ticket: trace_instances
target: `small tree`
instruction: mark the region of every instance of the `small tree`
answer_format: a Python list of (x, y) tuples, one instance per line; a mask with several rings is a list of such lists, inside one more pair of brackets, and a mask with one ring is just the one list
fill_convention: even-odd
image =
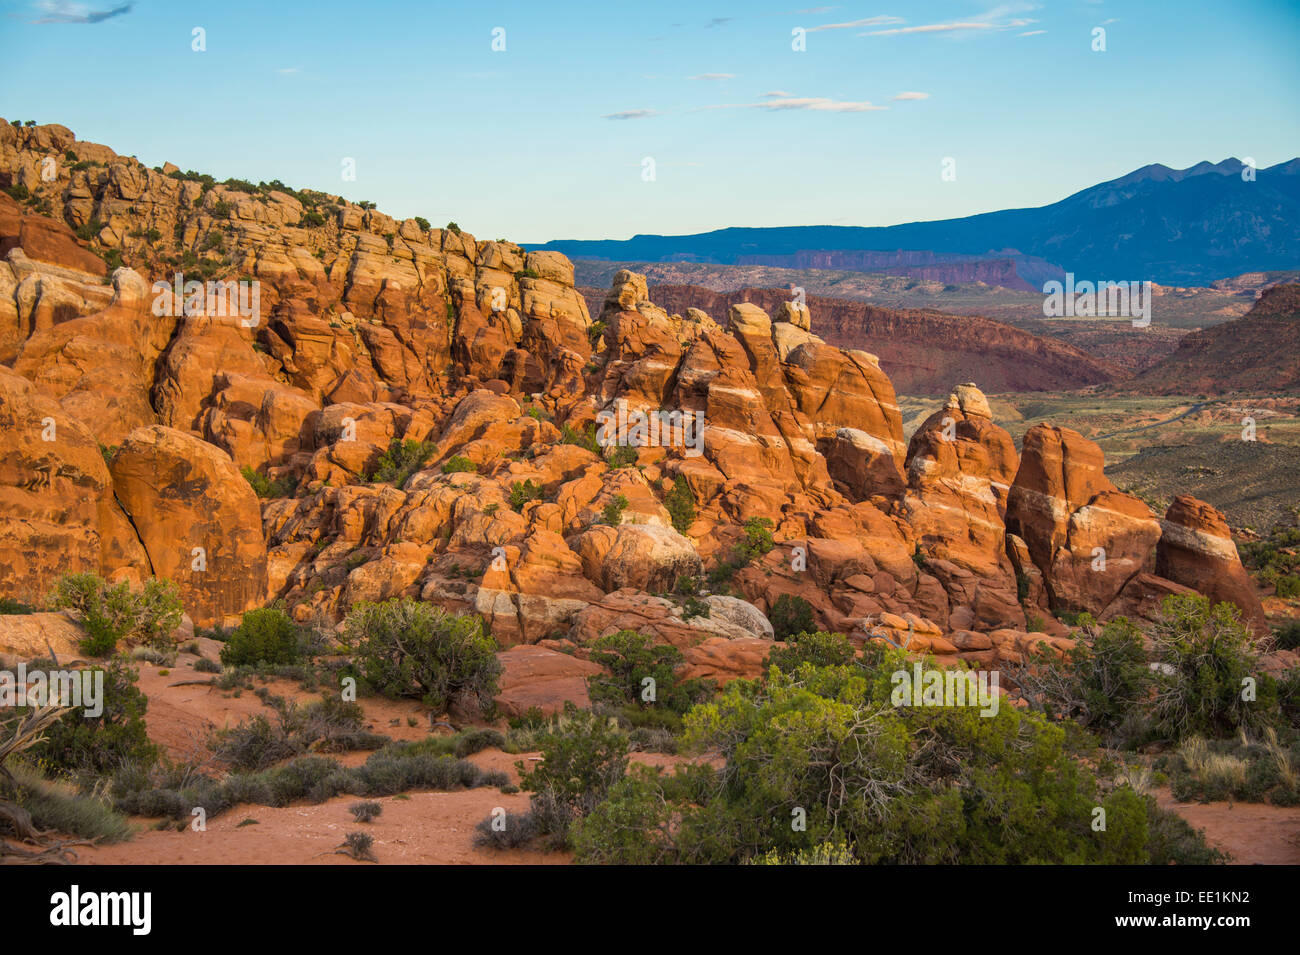
[(345, 620), (342, 642), (352, 654), (354, 663), (362, 679), (375, 690), (389, 696), (421, 699), (434, 710), (444, 710), (457, 695), (464, 693), (475, 697), (482, 713), (491, 711), (501, 665), (495, 656), (496, 646), (478, 617), (454, 615), (432, 605), (409, 599), (393, 599), (380, 603), (360, 603), (353, 608)]
[(238, 628), (233, 631), (220, 652), (221, 663), (226, 666), (255, 665), (260, 663), (273, 664), (289, 664), (299, 661), (301, 654), (301, 630), (280, 608), (260, 608), (245, 613)]

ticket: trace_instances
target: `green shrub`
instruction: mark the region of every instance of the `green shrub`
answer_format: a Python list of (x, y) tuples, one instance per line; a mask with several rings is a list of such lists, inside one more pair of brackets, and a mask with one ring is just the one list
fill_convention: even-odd
[(430, 231), (431, 227), (429, 220), (420, 216), (415, 216), (414, 220), (420, 230), (425, 232)]
[(597, 431), (595, 425), (590, 425), (584, 430), (580, 432), (565, 423), (561, 428), (561, 438), (560, 443), (582, 447), (599, 456), (603, 451), (597, 439)]
[[(721, 770), (707, 764), (681, 766), (673, 777), (644, 772), (628, 776), (610, 788), (609, 796), (585, 814), (573, 840), (579, 862), (638, 862), (733, 863), (803, 851), (829, 842), (843, 847), (865, 864), (914, 864), (1139, 863), (1148, 859), (1147, 801), (1126, 784), (1112, 784), (1065, 750), (1065, 732), (1042, 717), (1006, 706), (987, 716), (977, 707), (897, 707), (891, 704), (891, 672), (907, 668), (906, 654), (892, 650), (878, 654), (872, 666), (801, 667), (790, 675), (774, 670), (764, 686), (735, 680), (717, 700), (696, 706), (685, 716), (687, 748), (722, 758)], [(1106, 809), (1106, 831), (1092, 831), (1093, 807)]]
[(115, 653), (119, 641), (129, 640), (160, 648), (169, 645), (171, 635), (181, 623), (183, 610), (177, 590), (171, 582), (151, 577), (139, 591), (133, 591), (125, 580), (112, 587), (97, 574), (84, 573), (65, 575), (59, 579), (51, 599), (54, 607), (75, 610), (80, 616), (87, 633), (80, 649), (88, 655), (102, 657)]
[[(25, 752), (43, 771), (80, 777), (93, 783), (96, 776), (108, 773), (124, 762), (152, 763), (157, 757), (157, 749), (149, 739), (145, 722), (148, 700), (135, 686), (136, 674), (129, 666), (117, 659), (101, 667), (91, 667), (79, 672), (103, 673), (102, 712), (97, 716), (87, 716), (85, 706), (73, 708), (46, 731), (44, 740)], [(15, 712), (20, 717), (27, 709), (20, 706)]]
[(1290, 574), (1276, 578), (1275, 583), (1275, 593), (1278, 598), (1288, 599), (1300, 596), (1300, 575)]
[(399, 489), (403, 488), (410, 477), (422, 468), (426, 461), (432, 456), (436, 449), (434, 443), (411, 440), (402, 441), (395, 439), (390, 445), (389, 449), (379, 458), (375, 470), (367, 479), (373, 483), (391, 483)]
[(636, 466), (638, 458), (638, 449), (630, 445), (616, 445), (608, 455), (607, 462), (611, 469), (619, 469)]
[(543, 487), (530, 479), (520, 482), (513, 482), (508, 499), (509, 506), (516, 511), (521, 511), (526, 503), (533, 501), (539, 501), (543, 499)]
[(464, 456), (456, 455), (444, 462), (441, 469), (444, 474), (461, 473), (477, 473), (479, 467), (472, 460)]
[(775, 639), (779, 641), (785, 641), (813, 631), (815, 627), (813, 608), (804, 598), (788, 594), (781, 594), (775, 601), (769, 614), (769, 619), (773, 626)]
[(617, 526), (622, 524), (624, 512), (629, 504), (627, 497), (621, 494), (617, 494), (603, 507), (602, 512), (601, 523)]
[(530, 798), (530, 815), (538, 832), (550, 836), (554, 845), (567, 845), (571, 825), (594, 809), (627, 771), (629, 744), (627, 736), (610, 719), (576, 709), (568, 702), (565, 714), (567, 722), (564, 732), (547, 736), (542, 743), (542, 761), (532, 771), (523, 761), (517, 764), (523, 789), (533, 794)]
[(1291, 620), (1274, 632), (1277, 649), (1294, 650), (1300, 649), (1300, 620)]
[(681, 534), (686, 534), (695, 520), (696, 512), (694, 496), (684, 476), (680, 475), (675, 479), (672, 489), (665, 495), (664, 505), (670, 516), (673, 527)]
[(816, 632), (802, 632), (783, 647), (773, 647), (764, 663), (765, 668), (776, 667), (786, 673), (792, 673), (805, 664), (815, 667), (828, 667), (847, 666), (855, 660), (857, 655), (854, 647), (844, 634), (820, 631)]
[(279, 608), (270, 607), (252, 610), (243, 615), (240, 625), (230, 635), (220, 652), (221, 664), (226, 667), (262, 664), (295, 664), (301, 657), (302, 634), (299, 627)]
[(594, 675), (587, 680), (591, 701), (620, 705), (629, 704), (660, 707), (679, 713), (685, 712), (696, 701), (709, 695), (711, 689), (699, 680), (681, 681), (674, 672), (684, 663), (682, 653), (673, 645), (656, 643), (653, 638), (631, 630), (623, 630), (598, 638), (590, 644), (590, 659), (607, 670), (609, 674)]
[(360, 603), (350, 611), (345, 621), (342, 641), (352, 655), (359, 676), (373, 689), (388, 696), (421, 699), (434, 710), (443, 710), (461, 693), (475, 701), (482, 712), (491, 712), (501, 666), (495, 654), (496, 646), (477, 617), (455, 615), (409, 598), (378, 603)]
[(352, 804), (348, 808), (358, 823), (369, 823), (379, 816), (382, 812), (383, 808), (381, 804), (373, 801), (365, 801)]
[(243, 466), (240, 473), (250, 485), (258, 497), (264, 499), (269, 499), (293, 497), (298, 483), (288, 476), (284, 476), (273, 481), (266, 476), (248, 466)]
[(304, 212), (299, 222), (299, 227), (314, 228), (320, 227), (326, 224), (327, 220), (325, 215), (316, 210), (309, 210)]
[(28, 615), (35, 612), (35, 608), (27, 604), (8, 597), (4, 597), (0, 599), (0, 615)]

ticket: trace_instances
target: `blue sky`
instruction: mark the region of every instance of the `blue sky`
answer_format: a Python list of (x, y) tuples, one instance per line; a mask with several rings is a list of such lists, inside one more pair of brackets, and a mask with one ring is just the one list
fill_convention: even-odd
[[(70, 3), (0, 2), (0, 117), (58, 123), (154, 166), (167, 161), (225, 178), (270, 179), (374, 201), (387, 213), (456, 222), (481, 237), (537, 242), (558, 238), (625, 238), (636, 233), (689, 233), (730, 226), (883, 225), (1048, 203), (1153, 161), (1177, 167), (1234, 156), (1266, 166), (1300, 155), (1300, 4), (1283, 0), (1223, 2), (900, 2), (814, 6), (807, 0), (764, 2), (447, 2), (177, 3), (142, 0), (113, 15), (115, 0)], [(356, 182), (341, 181), (342, 158), (356, 159)], [(940, 179), (944, 157), (956, 160), (956, 181)], [(206, 52), (191, 50), (195, 27), (206, 31)], [(806, 51), (792, 50), (794, 28), (806, 29)], [(1106, 52), (1092, 51), (1096, 27), (1105, 28)], [(496, 27), (505, 29), (505, 51), (491, 49)], [(641, 178), (645, 157), (655, 161), (655, 181)]]

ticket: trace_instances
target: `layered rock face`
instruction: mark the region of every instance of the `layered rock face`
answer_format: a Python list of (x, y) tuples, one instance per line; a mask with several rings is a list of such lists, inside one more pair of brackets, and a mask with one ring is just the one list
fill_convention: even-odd
[[(1052, 613), (1150, 607), (1153, 595), (1189, 587), (1254, 607), (1226, 530), (1191, 502), (1160, 521), (1104, 478), (1100, 449), (1074, 432), (1041, 425), (1028, 433), (1021, 456), (969, 381), (906, 442), (893, 386), (875, 355), (822, 341), (815, 305), (734, 303), (715, 315), (694, 307), (674, 315), (652, 302), (642, 275), (620, 271), (592, 321), (564, 257), (390, 218), (320, 193), (212, 182), (144, 167), (57, 127), (0, 126), (0, 171), (33, 192), (29, 205), (0, 215), (0, 420), (9, 438), (0, 468), (0, 594), (41, 595), (67, 570), (174, 579), (196, 624), (207, 625), (281, 598), (299, 620), (337, 621), (357, 603), (407, 596), (483, 617), (507, 653), (510, 707), (552, 709), (582, 698), (585, 647), (601, 635), (632, 628), (682, 648), (692, 674), (754, 676), (775, 634), (769, 618), (783, 596), (807, 600), (817, 627), (983, 666), (1001, 665), (1042, 642), (1069, 645)], [(257, 308), (246, 309), (252, 285), (194, 295), (175, 282), (173, 256), (200, 276), (257, 282)], [(80, 157), (48, 181), (35, 173), (44, 154)], [(78, 237), (119, 266), (98, 275)], [(701, 580), (711, 570), (727, 578), (727, 594)], [(1052, 633), (1028, 634), (1027, 607)]]

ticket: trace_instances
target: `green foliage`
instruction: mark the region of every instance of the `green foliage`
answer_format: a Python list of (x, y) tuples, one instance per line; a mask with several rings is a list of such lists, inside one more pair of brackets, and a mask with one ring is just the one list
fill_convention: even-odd
[[(103, 673), (102, 713), (90, 717), (85, 706), (73, 708), (45, 731), (45, 739), (24, 754), (45, 772), (74, 776), (93, 784), (96, 776), (107, 774), (124, 762), (150, 763), (157, 758), (157, 749), (149, 740), (145, 722), (148, 700), (135, 686), (136, 674), (125, 662), (115, 660), (101, 667), (91, 667), (78, 672)], [(27, 710), (19, 706), (15, 713), (20, 716)]]
[(389, 448), (379, 459), (375, 469), (368, 479), (371, 483), (391, 483), (399, 489), (403, 488), (410, 477), (422, 468), (425, 463), (435, 452), (437, 446), (430, 442), (394, 439)]
[(813, 607), (804, 598), (787, 594), (781, 594), (774, 603), (769, 614), (769, 619), (773, 626), (775, 639), (779, 641), (785, 641), (813, 631), (815, 627)]
[(417, 215), (414, 220), (420, 230), (426, 232), (431, 229), (430, 221), (425, 218)]
[(1275, 582), (1275, 592), (1277, 597), (1285, 599), (1289, 599), (1300, 596), (1300, 575), (1292, 574), (1278, 577)]
[(673, 488), (665, 495), (664, 504), (669, 514), (674, 528), (681, 534), (686, 534), (696, 517), (696, 510), (694, 496), (684, 475), (678, 475), (674, 481)]
[[(1278, 683), (1261, 670), (1251, 631), (1241, 620), (1236, 606), (1224, 603), (1213, 606), (1200, 594), (1167, 596), (1147, 638), (1125, 618), (1117, 618), (1100, 627), (1085, 613), (1078, 618), (1082, 630), (1076, 647), (1061, 657), (1049, 651), (1039, 651), (1015, 677), (1029, 705), (1053, 718), (1069, 718), (1114, 745), (1135, 746), (1154, 740), (1177, 741), (1192, 735), (1224, 737), (1242, 728), (1261, 728), (1284, 719)], [(1256, 698), (1243, 699), (1252, 680)]]
[(541, 277), (540, 273), (535, 269), (531, 268), (526, 268), (522, 270), (518, 270), (514, 273), (516, 280), (525, 278), (532, 279), (540, 279)]
[(444, 462), (441, 469), (444, 474), (461, 473), (477, 473), (479, 466), (466, 456), (456, 455)]
[(530, 815), (537, 832), (550, 836), (555, 845), (566, 845), (572, 824), (592, 811), (627, 771), (629, 747), (628, 738), (611, 719), (575, 709), (570, 702), (565, 711), (566, 722), (565, 731), (545, 737), (542, 743), (542, 762), (531, 770), (523, 761), (517, 764), (523, 789), (533, 794), (530, 800)]
[(211, 207), (210, 212), (213, 218), (220, 219), (226, 219), (230, 218), (234, 210), (234, 205), (224, 200), (219, 200)]
[(98, 794), (71, 791), (66, 787), (51, 783), (37, 766), (11, 762), (7, 765), (11, 778), (9, 786), (0, 776), (0, 797), (9, 794), (15, 804), (30, 815), (35, 829), (54, 830), (103, 844), (110, 844), (127, 840), (133, 835), (129, 821)]
[(342, 700), (337, 693), (326, 693), (317, 701), (303, 705), (276, 697), (267, 697), (274, 711), (275, 722), (260, 713), (234, 728), (219, 730), (214, 737), (212, 747), (214, 755), (239, 769), (261, 770), (289, 758), (312, 752), (343, 752), (381, 748), (387, 741), (386, 737), (364, 730), (365, 716), (359, 704)]
[(1207, 740), (1197, 735), (1184, 740), (1177, 749), (1163, 756), (1158, 765), (1170, 778), (1172, 793), (1178, 800), (1266, 802), (1281, 806), (1300, 806), (1300, 736), (1291, 730), (1286, 741), (1271, 726), (1258, 738), (1252, 738), (1243, 732), (1227, 740)]
[(567, 423), (561, 426), (561, 444), (567, 444), (582, 447), (598, 455), (602, 454), (602, 450), (597, 439), (597, 428), (593, 425), (589, 425), (584, 431), (578, 432)]
[(299, 227), (312, 228), (317, 228), (325, 225), (328, 220), (326, 216), (315, 209), (304, 212), (299, 222)]
[(85, 241), (90, 241), (97, 237), (102, 230), (104, 225), (99, 219), (92, 219), (75, 230), (77, 237)]
[(521, 511), (526, 503), (533, 501), (539, 501), (543, 499), (543, 487), (530, 479), (520, 482), (513, 482), (508, 499), (509, 506), (516, 511)]
[(1300, 620), (1290, 620), (1273, 633), (1277, 649), (1294, 650), (1300, 649)]
[(28, 615), (35, 612), (35, 608), (27, 604), (10, 597), (0, 597), (0, 615)]
[(376, 691), (390, 696), (420, 699), (435, 710), (443, 710), (460, 694), (476, 702), (482, 713), (491, 712), (501, 666), (495, 654), (497, 648), (478, 617), (458, 615), (409, 599), (357, 604), (344, 621), (342, 641), (352, 655), (359, 678)]
[(133, 591), (125, 580), (112, 587), (95, 573), (65, 574), (57, 583), (51, 601), (54, 607), (72, 609), (80, 615), (87, 634), (80, 648), (89, 655), (100, 657), (112, 655), (119, 641), (128, 640), (158, 647), (166, 646), (172, 633), (181, 623), (183, 608), (176, 587), (168, 581), (151, 577), (139, 591)]
[(231, 634), (220, 652), (221, 663), (226, 667), (262, 664), (293, 664), (300, 659), (303, 636), (298, 626), (279, 608), (269, 607), (252, 610), (243, 615), (240, 625)]
[(773, 647), (765, 662), (765, 667), (776, 667), (787, 673), (793, 673), (805, 664), (815, 667), (834, 667), (847, 666), (855, 660), (857, 655), (854, 647), (843, 634), (819, 631), (799, 633), (783, 647)]
[[(1231, 734), (1241, 727), (1262, 727), (1273, 720), (1276, 708), (1276, 683), (1260, 670), (1251, 632), (1234, 605), (1223, 603), (1211, 607), (1209, 600), (1201, 595), (1172, 595), (1164, 600), (1161, 615), (1151, 634), (1157, 661), (1173, 671), (1168, 674), (1157, 673), (1157, 688), (1152, 713), (1156, 729), (1164, 739), (1179, 740), (1195, 733), (1214, 736)], [(1257, 700), (1243, 700), (1243, 687), (1248, 677), (1257, 680)]]
[(699, 680), (682, 681), (675, 672), (683, 663), (682, 654), (677, 648), (667, 644), (658, 644), (650, 637), (631, 630), (623, 630), (601, 637), (591, 643), (590, 659), (610, 672), (587, 678), (591, 701), (622, 705), (629, 704), (645, 707), (659, 707), (682, 714), (693, 704), (711, 694), (711, 686)]
[(458, 224), (453, 221), (447, 223), (446, 230), (450, 231), (455, 234), (460, 235), (462, 231)]
[[(879, 652), (871, 666), (799, 667), (792, 675), (775, 668), (764, 687), (735, 680), (718, 700), (696, 706), (686, 716), (686, 743), (693, 751), (719, 754), (726, 764), (719, 770), (705, 764), (681, 767), (672, 778), (643, 772), (626, 777), (584, 819), (574, 840), (578, 862), (737, 862), (812, 850), (829, 842), (844, 847), (859, 862), (916, 864), (1135, 863), (1147, 859), (1147, 802), (1127, 785), (1112, 785), (1066, 752), (1064, 731), (1038, 716), (1007, 706), (986, 717), (976, 707), (896, 707), (891, 704), (891, 672), (907, 666), (903, 652)], [(1106, 809), (1106, 831), (1092, 831), (1093, 807)]]
[(694, 595), (689, 595), (683, 606), (682, 619), (689, 620), (696, 617), (707, 618), (711, 616), (711, 609), (709, 604)]
[(770, 519), (763, 517), (755, 517), (744, 521), (743, 528), (746, 537), (742, 543), (738, 545), (741, 555), (750, 561), (760, 558), (772, 550), (774, 541), (771, 531), (773, 525)]
[(630, 445), (615, 445), (608, 454), (607, 463), (612, 470), (636, 466), (638, 458), (638, 449)]
[(250, 485), (258, 497), (264, 499), (284, 498), (293, 496), (297, 487), (297, 482), (287, 475), (273, 480), (248, 466), (243, 466), (240, 473)]
[(606, 330), (607, 324), (603, 321), (598, 320), (593, 322), (588, 328), (587, 332), (590, 343), (593, 349), (596, 348), (598, 343)]
[(6, 191), (15, 201), (24, 201), (30, 198), (31, 195), (27, 187), (19, 183), (15, 183), (8, 187)]
[(602, 509), (601, 523), (616, 526), (622, 524), (624, 512), (629, 505), (628, 497), (617, 493)]

